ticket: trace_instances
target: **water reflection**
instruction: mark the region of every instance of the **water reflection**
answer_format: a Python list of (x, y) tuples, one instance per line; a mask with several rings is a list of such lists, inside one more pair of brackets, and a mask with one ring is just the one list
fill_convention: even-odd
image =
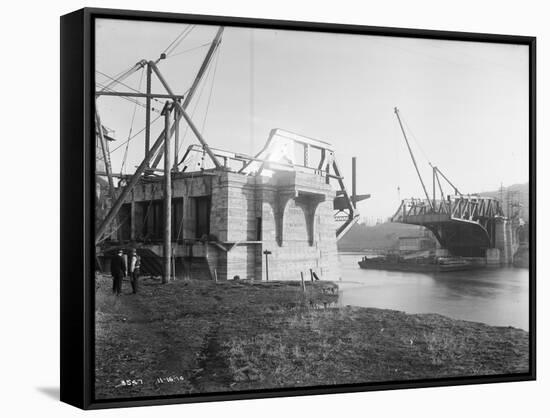
[(482, 322), (493, 325), (518, 327), (527, 330), (529, 322), (528, 305), (529, 274), (527, 269), (508, 268), (504, 269), (487, 269), (441, 273), (394, 272), (378, 270), (363, 270), (356, 265), (361, 256), (356, 255), (340, 254), (340, 304), (401, 310), (410, 313), (437, 313), (458, 319)]

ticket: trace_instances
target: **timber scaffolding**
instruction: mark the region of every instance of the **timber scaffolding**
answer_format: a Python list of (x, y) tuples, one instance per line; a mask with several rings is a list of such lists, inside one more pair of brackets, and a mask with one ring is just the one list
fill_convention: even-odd
[[(279, 129), (273, 129), (264, 147), (254, 156), (211, 148), (186, 111), (222, 38), (223, 26), (217, 32), (191, 87), (185, 96), (175, 94), (157, 66), (164, 54), (156, 61), (140, 60), (125, 76), (143, 68), (147, 77), (146, 92), (116, 92), (108, 85), (96, 91), (96, 101), (103, 95), (146, 100), (144, 157), (132, 175), (114, 175), (110, 161), (109, 144), (96, 104), (96, 151), (100, 156), (96, 172), (98, 184), (98, 200), (103, 202), (96, 211), (96, 250), (106, 260), (115, 248), (137, 248), (150, 274), (162, 276), (163, 283), (176, 276), (222, 280), (238, 277), (250, 279), (298, 279), (303, 271), (324, 279), (338, 278), (336, 243), (358, 219), (357, 202), (371, 196), (356, 194), (355, 157), (352, 162), (352, 194), (347, 193), (332, 144)], [(166, 99), (162, 113), (165, 128), (151, 145), (151, 100)], [(183, 120), (200, 144), (191, 144), (180, 160), (178, 155), (180, 144), (180, 124)], [(157, 78), (166, 92), (153, 93), (150, 88), (153, 75)], [(331, 181), (337, 182), (338, 190), (334, 189)], [(114, 178), (119, 178), (118, 187), (114, 185)], [(163, 159), (164, 168), (157, 168)]]

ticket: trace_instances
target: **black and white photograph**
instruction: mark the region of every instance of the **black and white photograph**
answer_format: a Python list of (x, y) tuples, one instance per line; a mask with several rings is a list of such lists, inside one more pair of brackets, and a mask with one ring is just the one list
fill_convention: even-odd
[(548, 276), (550, 244), (549, 189), (550, 121), (550, 27), (544, 1), (406, 0), (379, 1), (129, 0), (7, 1), (2, 19), (2, 154), (3, 158), (2, 251), (0, 417), (119, 417), (284, 418), (289, 417), (509, 418), (546, 416), (550, 389)]
[(530, 244), (530, 50), (527, 44), (451, 40), (412, 36), (360, 34), (185, 22), (98, 18), (93, 20), (95, 163), (93, 354), (93, 399), (110, 400), (399, 383), (435, 380), (531, 375)]

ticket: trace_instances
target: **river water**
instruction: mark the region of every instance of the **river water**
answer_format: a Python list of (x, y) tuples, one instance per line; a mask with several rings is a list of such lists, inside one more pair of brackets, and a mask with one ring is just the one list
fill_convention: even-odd
[(529, 273), (528, 269), (513, 268), (485, 269), (457, 272), (435, 273), (400, 272), (360, 269), (357, 262), (362, 258), (362, 254), (350, 254), (340, 253), (339, 258), (341, 282), (339, 282), (340, 294), (339, 303), (344, 306), (349, 305), (399, 310), (409, 313), (438, 313), (452, 318), (485, 323), (490, 325), (511, 326), (527, 330), (529, 326)]

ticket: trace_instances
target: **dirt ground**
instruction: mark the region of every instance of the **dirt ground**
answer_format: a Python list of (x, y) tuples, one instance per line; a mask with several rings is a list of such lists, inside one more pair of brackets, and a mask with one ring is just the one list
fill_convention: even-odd
[(286, 387), (296, 387), (461, 376), (481, 376), (528, 371), (528, 332), (510, 327), (493, 327), (478, 323), (454, 320), (440, 315), (409, 315), (398, 311), (337, 306), (337, 286), (329, 282), (307, 282), (305, 293), (298, 282), (198, 281), (177, 281), (162, 285), (155, 279), (142, 279), (140, 293), (132, 295), (127, 280), (123, 285), (123, 295), (116, 297), (111, 294), (111, 278), (98, 275), (96, 289), (96, 399), (211, 392), (219, 392)]

